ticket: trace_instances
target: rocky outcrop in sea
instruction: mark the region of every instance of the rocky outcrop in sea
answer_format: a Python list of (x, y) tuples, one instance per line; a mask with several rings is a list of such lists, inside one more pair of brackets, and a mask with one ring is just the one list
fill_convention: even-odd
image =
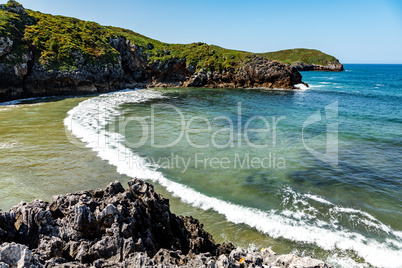
[(299, 71), (331, 71), (335, 72), (342, 71), (344, 70), (343, 65), (338, 61), (336, 62), (331, 62), (325, 65), (313, 64), (307, 64), (299, 62), (297, 62), (291, 65), (291, 66), (295, 68)]
[(254, 55), (248, 59), (240, 69), (235, 72), (218, 71), (212, 72), (208, 72), (204, 70), (199, 71), (191, 76), (189, 80), (183, 85), (188, 86), (220, 88), (252, 88), (256, 87), (267, 88), (278, 88), (293, 89), (296, 84), (302, 83), (302, 76), (293, 67), (276, 61), (270, 61), (263, 57)]
[(298, 257), (292, 254), (278, 255), (268, 248), (257, 252), (236, 248), (230, 243), (216, 244), (210, 234), (204, 230), (200, 222), (190, 216), (178, 216), (170, 212), (169, 200), (156, 193), (152, 185), (137, 178), (128, 182), (128, 188), (124, 189), (120, 182), (112, 182), (104, 189), (82, 191), (72, 194), (54, 196), (51, 202), (36, 200), (30, 203), (21, 203), (6, 212), (0, 211), (0, 267), (165, 267), (174, 267), (178, 266), (189, 267), (331, 267), (322, 261), (307, 257)]

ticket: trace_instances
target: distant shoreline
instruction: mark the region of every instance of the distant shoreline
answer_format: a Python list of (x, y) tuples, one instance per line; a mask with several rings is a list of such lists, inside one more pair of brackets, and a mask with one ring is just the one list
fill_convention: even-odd
[(227, 49), (200, 42), (188, 44), (169, 44), (152, 39), (129, 30), (61, 16), (55, 16), (26, 9), (15, 0), (0, 6), (0, 25), (15, 25), (15, 27), (0, 27), (0, 102), (31, 97), (78, 95), (112, 92), (124, 88), (169, 87), (245, 88), (294, 89), (294, 85), (302, 83), (302, 77), (298, 70), (312, 70), (339, 71), (343, 70), (342, 64), (334, 57), (318, 50), (301, 48), (262, 53), (256, 53)]

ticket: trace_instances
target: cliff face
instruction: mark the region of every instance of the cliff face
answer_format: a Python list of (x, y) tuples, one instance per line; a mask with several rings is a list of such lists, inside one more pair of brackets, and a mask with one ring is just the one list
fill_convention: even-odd
[(279, 88), (292, 89), (295, 84), (301, 83), (301, 75), (295, 68), (276, 61), (270, 61), (263, 57), (257, 56), (253, 56), (243, 64), (244, 65), (235, 72), (226, 71), (216, 72), (208, 72), (202, 70), (192, 75), (188, 81), (183, 85), (190, 86), (197, 86), (225, 88), (231, 88), (235, 87), (240, 88), (251, 88), (255, 87), (272, 88)]
[(186, 45), (168, 44), (153, 40), (130, 31), (118, 28), (101, 26), (95, 23), (82, 21), (72, 18), (48, 15), (24, 9), (21, 5), (11, 0), (7, 5), (0, 5), (0, 101), (37, 96), (86, 94), (106, 92), (123, 88), (146, 87), (192, 87), (197, 86), (222, 88), (247, 87), (281, 88), (292, 89), (295, 84), (301, 83), (301, 76), (294, 67), (246, 52), (230, 50), (201, 43), (195, 43)]
[(246, 88), (250, 87), (294, 89), (294, 85), (302, 82), (299, 71), (317, 70), (324, 71), (340, 71), (344, 69), (337, 59), (318, 50), (304, 49), (295, 49), (257, 54), (242, 51), (230, 50), (204, 43), (180, 44), (169, 44), (157, 41), (128, 30), (61, 16), (54, 16), (25, 9), (14, 0), (5, 5), (0, 5), (0, 101), (29, 97), (56, 95), (72, 95), (102, 93), (124, 88), (157, 87), (185, 87)]
[(110, 183), (105, 189), (83, 191), (63, 196), (54, 196), (50, 203), (39, 200), (28, 203), (21, 203), (6, 212), (0, 212), (0, 267), (168, 267), (173, 266), (200, 267), (330, 267), (323, 262), (309, 257), (301, 258), (291, 254), (279, 256), (269, 249), (263, 249), (260, 253), (236, 248), (231, 244), (216, 245), (211, 235), (204, 230), (202, 224), (195, 218), (178, 216), (170, 212), (169, 201), (154, 191), (153, 186), (141, 180), (134, 179), (128, 182), (129, 188), (125, 190), (119, 182)]

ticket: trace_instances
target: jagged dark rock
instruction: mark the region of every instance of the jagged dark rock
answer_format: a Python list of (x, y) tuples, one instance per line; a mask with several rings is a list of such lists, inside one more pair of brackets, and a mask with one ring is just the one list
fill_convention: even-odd
[(0, 267), (142, 267), (146, 266), (153, 267), (183, 266), (190, 267), (261, 267), (265, 264), (269, 267), (328, 267), (324, 262), (309, 258), (300, 258), (293, 255), (277, 255), (268, 249), (256, 252), (237, 249), (231, 244), (216, 245), (211, 235), (204, 230), (200, 222), (190, 216), (177, 216), (170, 212), (168, 199), (155, 192), (152, 185), (137, 178), (128, 182), (129, 188), (125, 190), (119, 182), (110, 183), (105, 190), (99, 189), (79, 192), (62, 196), (54, 196), (51, 202), (36, 200), (30, 203), (22, 202), (5, 213), (0, 210)]
[(302, 83), (300, 72), (297, 72), (295, 68), (277, 61), (271, 61), (261, 56), (251, 56), (237, 72), (220, 71), (210, 72), (203, 70), (200, 71), (191, 76), (189, 80), (185, 85), (190, 86), (201, 87), (199, 86), (218, 88), (251, 88), (255, 87), (268, 88), (278, 88), (293, 89), (296, 84)]

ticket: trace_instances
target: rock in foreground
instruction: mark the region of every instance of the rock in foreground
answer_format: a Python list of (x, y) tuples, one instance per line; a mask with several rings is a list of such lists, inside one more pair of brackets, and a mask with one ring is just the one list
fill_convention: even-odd
[(0, 267), (152, 267), (182, 266), (195, 267), (330, 267), (323, 262), (308, 257), (302, 258), (292, 255), (277, 255), (267, 248), (259, 252), (253, 252), (234, 248), (232, 244), (217, 245), (210, 234), (205, 231), (199, 221), (191, 217), (177, 216), (170, 212), (168, 199), (155, 192), (152, 185), (137, 179), (128, 182), (129, 188), (125, 190), (119, 182), (112, 183), (104, 190), (99, 189), (79, 192), (62, 196), (54, 196), (51, 203), (38, 200), (28, 203), (21, 203), (6, 212), (0, 212)]

